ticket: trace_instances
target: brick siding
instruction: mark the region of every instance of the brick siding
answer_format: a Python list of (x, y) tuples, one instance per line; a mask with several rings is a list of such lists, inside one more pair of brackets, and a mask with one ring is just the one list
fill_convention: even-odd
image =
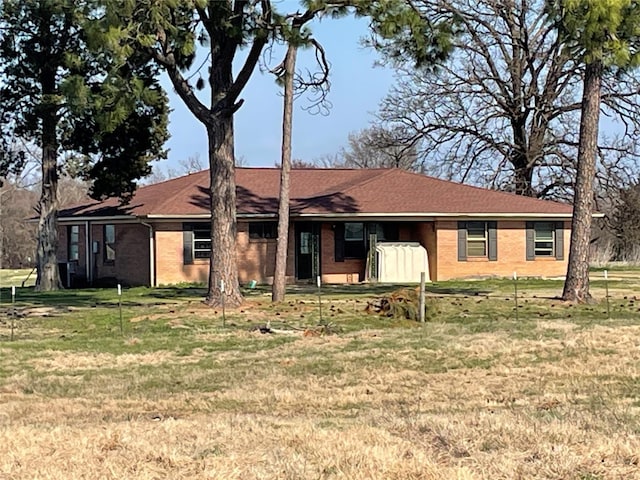
[(526, 221), (497, 221), (497, 261), (490, 261), (486, 259), (469, 259), (465, 261), (458, 261), (458, 225), (456, 221), (436, 221), (437, 250), (435, 255), (437, 267), (437, 280), (445, 280), (455, 278), (482, 277), (491, 276), (512, 277), (514, 270), (520, 276), (531, 276), (548, 277), (561, 276), (566, 274), (570, 233), (570, 221), (564, 221), (564, 260), (557, 260), (553, 258), (538, 258), (532, 261), (526, 261)]
[[(570, 221), (564, 221), (564, 260), (559, 261), (551, 258), (539, 258), (533, 261), (526, 261), (526, 221), (499, 221), (497, 233), (497, 262), (484, 259), (470, 259), (458, 262), (457, 221), (404, 223), (399, 226), (399, 237), (401, 241), (418, 241), (427, 249), (429, 260), (429, 274), (432, 281), (493, 275), (498, 276), (511, 276), (515, 270), (519, 276), (560, 276), (566, 273), (570, 232)], [(104, 263), (103, 225), (93, 224), (92, 229), (92, 240), (100, 242), (100, 253), (91, 255), (94, 281), (110, 277), (128, 285), (150, 285), (149, 229), (142, 224), (116, 224), (116, 259), (113, 266)], [(208, 282), (209, 262), (205, 259), (195, 259), (192, 264), (184, 265), (182, 221), (154, 224), (155, 242), (156, 282), (159, 285), (186, 282)], [(273, 279), (276, 243), (275, 239), (261, 240), (249, 239), (248, 222), (238, 222), (237, 246), (239, 281), (244, 284), (254, 279), (261, 283), (270, 283)], [(366, 261), (362, 259), (346, 259), (342, 262), (335, 262), (334, 223), (326, 222), (321, 225), (321, 251), (320, 255), (322, 279), (326, 283), (352, 283), (364, 280)], [(292, 223), (290, 230), (287, 272), (288, 283), (295, 280), (295, 245), (294, 228)], [(78, 273), (84, 274), (86, 261), (84, 224), (80, 224)], [(67, 225), (60, 225), (59, 252), (60, 261), (67, 261)]]

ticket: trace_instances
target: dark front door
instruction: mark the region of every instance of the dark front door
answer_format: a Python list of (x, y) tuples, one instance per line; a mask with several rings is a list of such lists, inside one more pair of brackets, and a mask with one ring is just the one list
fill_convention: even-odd
[(302, 222), (295, 225), (296, 253), (296, 278), (299, 280), (314, 280), (316, 276), (320, 274), (320, 223)]

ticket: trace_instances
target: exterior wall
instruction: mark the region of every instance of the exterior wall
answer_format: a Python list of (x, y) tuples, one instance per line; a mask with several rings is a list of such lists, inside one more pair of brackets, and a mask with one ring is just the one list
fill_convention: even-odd
[(162, 223), (154, 224), (156, 271), (156, 284), (160, 285), (173, 284), (185, 282), (191, 283), (194, 282), (207, 283), (209, 274), (209, 261), (205, 259), (194, 259), (192, 264), (185, 265), (183, 255), (183, 226), (182, 222), (177, 222), (173, 223)]
[[(564, 221), (564, 260), (559, 261), (552, 258), (539, 258), (533, 261), (526, 261), (526, 221), (498, 221), (497, 240), (498, 261), (473, 258), (458, 262), (457, 221), (439, 221), (399, 224), (399, 240), (404, 241), (418, 241), (427, 249), (429, 260), (429, 272), (432, 282), (456, 278), (496, 276), (511, 276), (515, 270), (519, 276), (560, 276), (566, 274), (570, 235), (570, 221)], [(106, 279), (115, 280), (126, 285), (150, 285), (149, 229), (142, 224), (116, 224), (116, 259), (113, 265), (105, 264), (104, 256), (103, 225), (94, 223), (91, 227), (91, 241), (99, 241), (99, 253), (90, 253), (91, 269), (90, 276), (97, 285)], [(192, 264), (183, 264), (183, 222), (154, 224), (156, 284), (160, 285), (187, 282), (208, 282), (209, 260), (196, 258)], [(273, 280), (276, 241), (249, 239), (248, 222), (238, 222), (237, 246), (239, 279), (242, 284), (255, 280), (261, 283), (269, 283)], [(364, 259), (346, 259), (342, 262), (335, 262), (335, 245), (333, 222), (324, 222), (321, 226), (321, 246), (320, 257), (322, 281), (326, 283), (356, 283), (364, 280), (366, 264)], [(84, 278), (86, 269), (85, 223), (79, 224), (79, 255), (77, 275)], [(293, 222), (290, 228), (287, 274), (287, 281), (295, 281), (295, 239)], [(68, 257), (67, 225), (60, 225), (58, 256), (61, 262), (66, 262)]]
[[(77, 262), (71, 262), (75, 264), (75, 272), (71, 280), (81, 283), (85, 283), (87, 281), (86, 274), (86, 248), (85, 244), (86, 228), (85, 223), (77, 224), (79, 228), (79, 240), (78, 247), (79, 253)], [(57, 257), (59, 263), (66, 263), (70, 262), (69, 255), (69, 240), (68, 235), (70, 226), (64, 225), (58, 227), (58, 242)], [(67, 285), (67, 278), (62, 278), (63, 283)]]
[(490, 261), (486, 259), (472, 258), (465, 261), (458, 261), (458, 247), (457, 243), (458, 229), (457, 221), (436, 221), (436, 227), (437, 247), (436, 256), (437, 275), (431, 279), (440, 281), (455, 278), (479, 277), (494, 276), (511, 277), (515, 271), (520, 276), (538, 276), (542, 277), (561, 276), (566, 274), (570, 233), (570, 221), (564, 221), (564, 260), (557, 260), (553, 258), (538, 258), (532, 261), (526, 261), (526, 221), (497, 221), (497, 261)]
[[(246, 283), (255, 280), (261, 283), (272, 283), (275, 269), (276, 239), (251, 239), (249, 236), (249, 222), (238, 222), (237, 229), (237, 253), (239, 276), (239, 282)], [(293, 224), (290, 222), (286, 274), (288, 283), (295, 280), (294, 274), (295, 254), (295, 242)]]
[[(149, 228), (140, 224), (115, 224), (115, 260), (112, 265), (106, 263), (104, 254), (105, 248), (103, 235), (104, 225), (95, 223), (91, 228), (91, 241), (99, 241), (99, 252), (91, 253), (93, 270), (93, 281), (95, 285), (106, 281), (110, 282), (114, 280), (125, 285), (150, 285)], [(84, 244), (84, 237), (80, 240)]]
[(401, 242), (414, 242), (418, 240), (419, 231), (420, 223), (403, 223), (398, 226), (398, 240)]
[(438, 255), (436, 236), (435, 223), (431, 222), (425, 222), (417, 224), (417, 238), (421, 244), (427, 251), (429, 266), (429, 277), (431, 281), (437, 281)]
[(324, 283), (356, 283), (364, 280), (366, 263), (365, 259), (353, 259), (345, 258), (343, 262), (335, 262), (335, 234), (332, 223), (323, 223), (321, 227), (321, 245), (320, 262), (321, 278)]
[[(182, 221), (173, 223), (159, 223), (154, 225), (156, 250), (156, 281), (158, 285), (186, 282), (194, 282), (207, 283), (209, 274), (209, 261), (205, 259), (194, 259), (192, 264), (184, 265), (183, 250), (183, 238)], [(272, 283), (275, 265), (276, 239), (250, 239), (248, 222), (237, 222), (237, 253), (239, 276), (239, 282), (247, 283), (254, 279), (260, 283)], [(290, 228), (287, 273), (288, 281), (294, 281), (294, 241), (293, 228)]]

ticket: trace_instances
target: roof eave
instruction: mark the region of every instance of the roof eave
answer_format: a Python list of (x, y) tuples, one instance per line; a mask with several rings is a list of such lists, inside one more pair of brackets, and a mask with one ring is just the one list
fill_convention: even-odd
[(114, 216), (76, 216), (58, 217), (58, 223), (62, 224), (82, 222), (106, 223), (110, 222), (125, 223), (138, 223), (141, 217), (137, 216), (127, 215), (116, 215)]
[[(419, 220), (428, 220), (452, 218), (457, 220), (473, 218), (496, 218), (519, 219), (546, 218), (564, 218), (568, 219), (572, 218), (572, 213), (472, 213), (417, 213), (413, 212), (393, 213), (372, 213), (303, 213), (291, 216), (293, 217), (322, 219), (323, 218), (344, 218), (400, 218), (404, 220), (414, 219)], [(592, 215), (595, 218), (603, 218), (603, 214), (597, 213)]]
[[(321, 220), (326, 219), (387, 219), (396, 218), (404, 220), (430, 221), (449, 218), (459, 220), (480, 218), (517, 219), (559, 218), (568, 219), (572, 218), (572, 213), (446, 213), (431, 212), (427, 213), (405, 212), (401, 213), (369, 212), (354, 212), (350, 213), (295, 213), (290, 216), (295, 218)], [(129, 223), (139, 222), (140, 220), (159, 221), (207, 220), (211, 218), (210, 214), (151, 214), (134, 216), (130, 215), (102, 216), (82, 216), (60, 217), (58, 222), (64, 224), (78, 222), (88, 222), (104, 223), (108, 222)], [(277, 219), (277, 213), (239, 213), (236, 218), (243, 219)], [(605, 214), (599, 213), (592, 214), (592, 218), (603, 218)]]

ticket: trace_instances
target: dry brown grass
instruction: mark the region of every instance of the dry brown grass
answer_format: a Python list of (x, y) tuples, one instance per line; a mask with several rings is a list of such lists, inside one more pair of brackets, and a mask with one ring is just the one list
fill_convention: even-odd
[[(422, 372), (420, 356), (435, 354), (415, 347), (386, 351), (375, 348), (389, 340), (400, 343), (409, 332), (377, 332), (360, 351), (346, 352), (341, 350), (352, 338), (304, 339), (269, 352), (255, 352), (242, 359), (256, 368), (231, 387), (220, 391), (174, 394), (161, 398), (127, 398), (102, 392), (94, 398), (51, 398), (20, 393), (20, 375), (6, 380), (1, 394), (0, 441), (5, 453), (0, 461), (0, 473), (6, 478), (235, 478), (239, 479), (392, 478), (402, 479), (477, 478), (640, 478), (640, 441), (638, 437), (638, 406), (620, 394), (619, 378), (637, 381), (640, 356), (638, 327), (615, 329), (599, 327), (590, 331), (570, 332), (561, 340), (542, 341), (514, 340), (502, 335), (466, 335), (434, 355), (446, 356), (442, 372)], [(195, 350), (192, 355), (177, 359), (168, 352), (120, 356), (46, 352), (30, 366), (48, 373), (66, 371), (70, 383), (78, 370), (199, 361), (204, 352)], [(321, 356), (345, 368), (333, 375), (291, 375), (288, 371), (298, 363)], [(460, 356), (468, 360), (497, 359), (490, 368), (459, 368), (455, 359)], [(394, 360), (373, 365), (366, 357), (392, 355)], [(222, 363), (238, 357), (227, 351), (216, 359)]]
[[(424, 328), (364, 329), (325, 337), (294, 336), (280, 343), (272, 336), (236, 329), (206, 329), (199, 309), (194, 313), (130, 315), (136, 325), (165, 322), (172, 339), (150, 348), (151, 336), (129, 337), (116, 342), (117, 351), (51, 347), (28, 352), (28, 340), (19, 349), (0, 344), (4, 372), (0, 377), (0, 479), (374, 479), (640, 479), (640, 325), (605, 322), (577, 323), (560, 319), (522, 319), (532, 328), (524, 333), (500, 327), (476, 332), (451, 323), (428, 323)], [(190, 327), (177, 332), (171, 328), (182, 321)], [(252, 313), (250, 304), (236, 320)], [(269, 318), (270, 314), (260, 311), (256, 317)]]

